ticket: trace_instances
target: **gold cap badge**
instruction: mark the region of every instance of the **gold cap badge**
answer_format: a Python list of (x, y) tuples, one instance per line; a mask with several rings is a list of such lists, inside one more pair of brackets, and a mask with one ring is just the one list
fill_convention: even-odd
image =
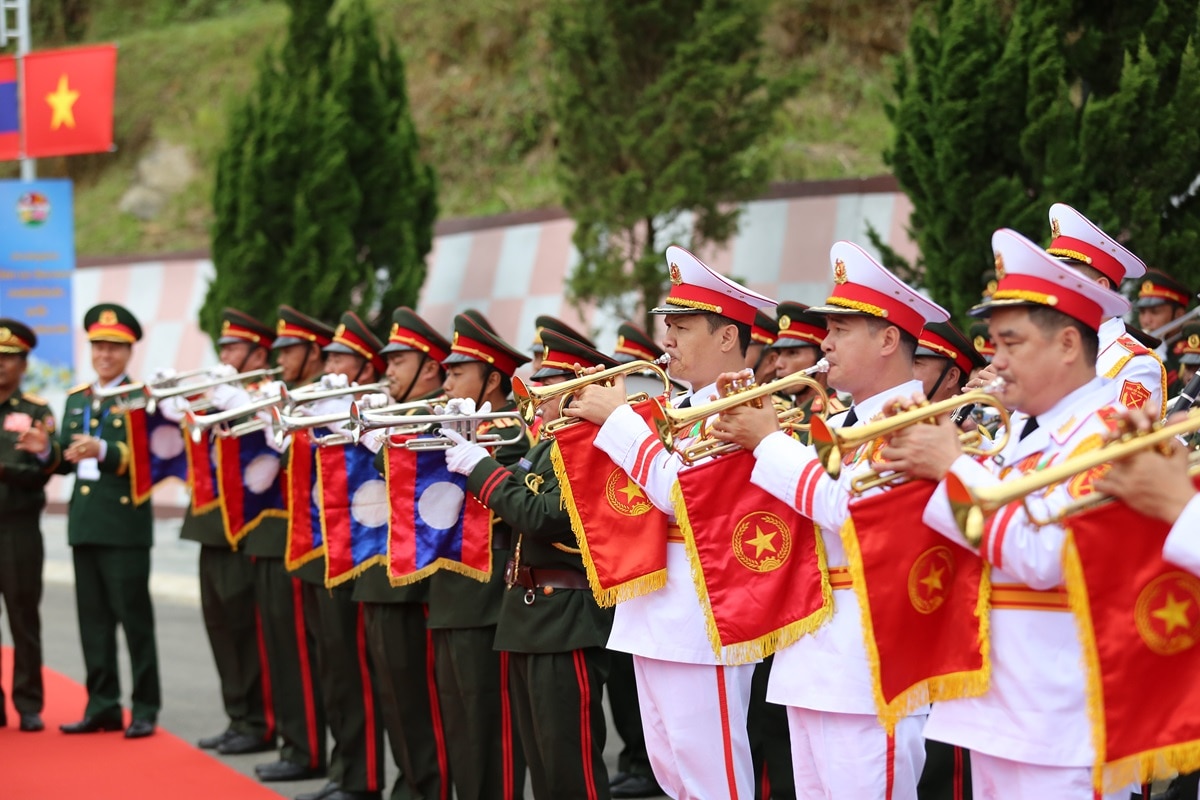
[(791, 320), (789, 315), (781, 315), (778, 320), (778, 326), (781, 331), (786, 330), (790, 327)]
[(116, 313), (110, 309), (100, 312), (98, 319), (99, 324), (108, 326), (115, 325), (119, 322)]
[(847, 283), (848, 279), (846, 266), (844, 261), (840, 259), (836, 259), (834, 266), (834, 278), (835, 284), (840, 285)]
[(1059, 220), (1056, 218), (1051, 218), (1051, 230), (1053, 238), (1057, 238), (1061, 236), (1061, 226)]
[(1004, 280), (1006, 276), (1004, 261), (1002, 254), (996, 252), (994, 262), (997, 280)]
[(669, 266), (669, 275), (672, 284), (679, 285), (683, 283), (683, 281), (680, 269), (676, 263), (672, 262)]

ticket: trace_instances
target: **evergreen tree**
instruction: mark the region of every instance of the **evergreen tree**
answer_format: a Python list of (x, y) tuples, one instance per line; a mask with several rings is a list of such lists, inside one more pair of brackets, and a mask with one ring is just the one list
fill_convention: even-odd
[(393, 42), (383, 46), (364, 0), (351, 0), (336, 17), (329, 17), (334, 0), (288, 0), (292, 11), (287, 42), (261, 60), (256, 91), (232, 114), (228, 138), (217, 164), (212, 252), (216, 274), (201, 311), (201, 324), (211, 333), (218, 329), (221, 309), (230, 304), (269, 321), (282, 301), (331, 322), (349, 308), (384, 327), (394, 305), (415, 305), (432, 239), (437, 209), (434, 172), (419, 156), (419, 139), (410, 114), (403, 62)]
[(756, 196), (767, 183), (768, 166), (758, 145), (785, 95), (787, 83), (765, 77), (759, 66), (765, 0), (562, 0), (553, 8), (550, 30), (555, 72), (550, 85), (557, 135), (557, 165), (564, 206), (577, 224), (573, 241), (581, 257), (568, 282), (569, 296), (576, 302), (591, 300), (628, 316), (636, 304), (644, 311), (658, 304), (669, 276), (661, 252), (672, 239), (697, 247), (707, 242), (725, 242), (737, 229), (740, 202)]

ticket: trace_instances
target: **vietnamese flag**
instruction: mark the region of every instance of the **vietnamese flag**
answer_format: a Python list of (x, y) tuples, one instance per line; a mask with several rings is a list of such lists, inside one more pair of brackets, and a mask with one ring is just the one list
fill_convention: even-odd
[(0, 56), (0, 161), (20, 159), (20, 127), (18, 97), (19, 97), (17, 63), (14, 56)]
[(110, 151), (113, 147), (113, 111), (117, 57), (115, 45), (100, 45), (72, 49), (41, 51), (23, 56), (24, 79), (22, 100), (26, 157), (35, 158)]

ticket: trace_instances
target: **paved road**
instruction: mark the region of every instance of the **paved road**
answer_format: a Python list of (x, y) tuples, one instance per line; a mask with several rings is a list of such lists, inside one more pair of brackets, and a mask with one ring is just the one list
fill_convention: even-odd
[[(180, 520), (158, 520), (155, 531), (156, 545), (152, 552), (152, 589), (155, 599), (156, 627), (164, 696), (160, 725), (188, 742), (223, 730), (226, 720), (220, 706), (217, 677), (200, 614), (196, 571), (198, 544), (178, 540)], [(79, 641), (70, 560), (70, 548), (66, 545), (65, 516), (46, 515), (43, 526), (47, 557), (45, 594), (42, 606), (43, 642), (46, 665), (82, 684), (85, 674)], [(219, 758), (245, 774), (253, 776), (253, 765), (274, 759), (271, 753)], [(270, 785), (286, 798), (323, 785), (320, 780)], [(611, 772), (615, 770), (619, 741), (613, 734), (610, 717), (605, 760)], [(129, 667), (123, 642), (120, 646), (123, 696), (128, 703)], [(397, 775), (389, 754), (388, 779), (389, 787)], [(526, 798), (533, 798), (527, 787)]]

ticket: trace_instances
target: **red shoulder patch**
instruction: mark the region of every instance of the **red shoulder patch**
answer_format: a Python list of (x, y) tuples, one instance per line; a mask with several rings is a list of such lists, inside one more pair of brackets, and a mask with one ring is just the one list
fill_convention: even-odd
[(1134, 409), (1141, 409), (1151, 397), (1151, 391), (1138, 381), (1125, 380), (1122, 385), (1119, 400), (1121, 404), (1127, 408)]
[(1118, 337), (1116, 341), (1125, 349), (1135, 356), (1148, 355), (1152, 352), (1135, 339), (1127, 335), (1123, 335)]

